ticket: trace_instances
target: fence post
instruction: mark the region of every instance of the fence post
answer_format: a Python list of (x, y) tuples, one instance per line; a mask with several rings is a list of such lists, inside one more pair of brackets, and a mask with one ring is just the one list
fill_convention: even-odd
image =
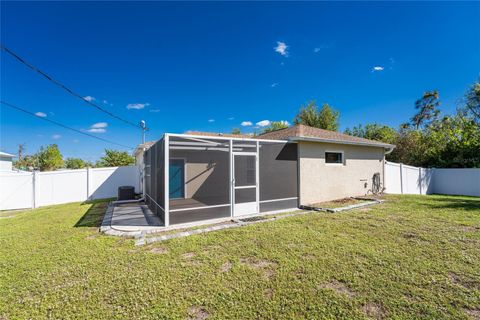
[(91, 195), (91, 168), (89, 167), (87, 167), (87, 184), (86, 188), (87, 192), (87, 199), (85, 200), (89, 200), (89, 199)]
[(417, 168), (419, 169), (419, 187), (420, 195), (424, 194), (422, 192), (422, 186), (423, 182), (422, 177), (422, 169), (421, 167)]
[(400, 182), (401, 194), (405, 193), (404, 192), (403, 187), (403, 165), (404, 164), (400, 163)]
[(37, 185), (38, 181), (37, 172), (35, 169), (32, 173), (32, 208), (36, 208), (37, 207), (36, 194)]

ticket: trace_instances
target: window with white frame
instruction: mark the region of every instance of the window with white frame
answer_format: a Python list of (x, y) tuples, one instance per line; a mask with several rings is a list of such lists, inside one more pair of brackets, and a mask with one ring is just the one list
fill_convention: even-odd
[(328, 164), (337, 164), (342, 165), (344, 162), (343, 152), (338, 152), (326, 151), (325, 154), (325, 163)]

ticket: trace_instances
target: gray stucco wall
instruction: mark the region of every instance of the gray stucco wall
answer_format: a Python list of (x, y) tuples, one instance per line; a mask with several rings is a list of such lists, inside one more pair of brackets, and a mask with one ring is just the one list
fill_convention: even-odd
[[(298, 142), (298, 149), (299, 159), (300, 205), (306, 205), (353, 196), (360, 196), (365, 195), (372, 186), (372, 180), (374, 173), (380, 173), (382, 184), (384, 173), (384, 148), (310, 142)], [(325, 151), (342, 151), (344, 154), (344, 163), (341, 165), (325, 163)], [(365, 183), (368, 183), (365, 189)]]

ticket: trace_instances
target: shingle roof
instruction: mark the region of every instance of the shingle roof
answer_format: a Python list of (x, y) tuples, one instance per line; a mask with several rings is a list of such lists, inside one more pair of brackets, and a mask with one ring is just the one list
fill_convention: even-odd
[(219, 133), (208, 132), (196, 131), (188, 131), (184, 133), (186, 134), (189, 135), (206, 136), (215, 137), (220, 137), (239, 138), (252, 138), (252, 135), (243, 134), (239, 134)]
[(287, 128), (263, 134), (257, 137), (260, 139), (285, 140), (307, 140), (323, 142), (327, 142), (345, 144), (351, 144), (366, 145), (384, 147), (395, 147), (392, 145), (381, 142), (348, 135), (337, 132), (312, 127), (300, 124)]
[(135, 148), (134, 153), (135, 154), (137, 154), (142, 151), (147, 150), (153, 145), (157, 142), (155, 141), (147, 141), (144, 143), (140, 144)]

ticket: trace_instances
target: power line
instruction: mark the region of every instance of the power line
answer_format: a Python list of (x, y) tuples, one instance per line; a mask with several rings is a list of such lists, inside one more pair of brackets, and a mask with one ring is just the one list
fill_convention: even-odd
[(1, 44), (1, 49), (8, 53), (20, 62), (29, 68), (41, 75), (54, 84), (58, 86), (66, 91), (73, 96), (82, 100), (88, 104), (109, 115), (112, 117), (137, 128), (142, 128), (138, 125), (128, 120), (124, 119), (101, 107), (89, 100), (88, 100), (81, 95), (75, 92), (60, 82), (26, 61), (14, 52), (8, 48)]
[(25, 113), (35, 117), (42, 120), (52, 123), (56, 125), (64, 128), (96, 139), (99, 140), (112, 144), (130, 149), (135, 149), (132, 147), (128, 146), (106, 139), (78, 130), (62, 124), (53, 120), (48, 119), (44, 117), (39, 116), (34, 113), (9, 103), (2, 100), (0, 100), (0, 103), (5, 106)]

